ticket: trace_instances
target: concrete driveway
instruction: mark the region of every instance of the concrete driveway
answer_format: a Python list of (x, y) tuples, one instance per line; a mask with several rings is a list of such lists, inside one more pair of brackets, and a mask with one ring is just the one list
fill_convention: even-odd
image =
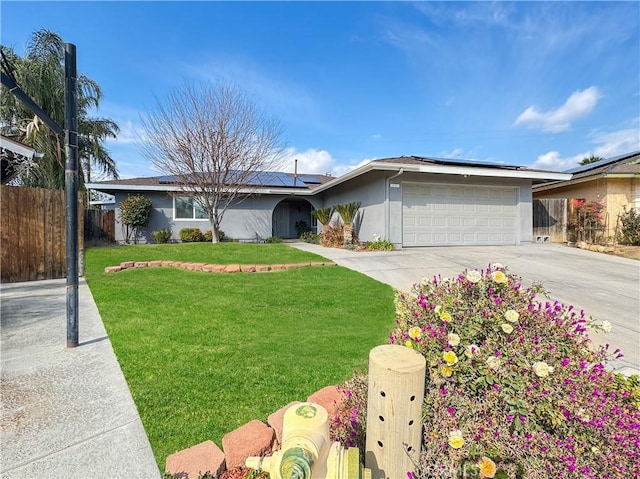
[(510, 272), (521, 277), (524, 285), (529, 287), (534, 281), (541, 282), (551, 298), (584, 310), (588, 316), (600, 321), (607, 320), (614, 326), (610, 334), (594, 333), (592, 339), (597, 344), (610, 344), (611, 350), (620, 348), (625, 356), (610, 363), (611, 369), (627, 373), (640, 373), (640, 261), (577, 249), (558, 244), (538, 244), (515, 246), (442, 247), (412, 248), (389, 252), (357, 252), (295, 242), (294, 247), (322, 255), (340, 265), (362, 273), (402, 291), (409, 291), (412, 285), (425, 277), (431, 278), (439, 274), (445, 277), (457, 275), (467, 268), (486, 268), (489, 263), (498, 262), (507, 266)]

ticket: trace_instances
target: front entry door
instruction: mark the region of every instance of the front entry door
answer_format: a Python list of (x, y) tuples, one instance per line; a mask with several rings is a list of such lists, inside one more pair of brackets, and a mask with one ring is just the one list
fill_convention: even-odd
[(274, 211), (273, 218), (273, 235), (283, 238), (289, 238), (289, 222), (290, 218), (289, 213), (289, 205), (285, 203), (281, 203), (276, 206)]

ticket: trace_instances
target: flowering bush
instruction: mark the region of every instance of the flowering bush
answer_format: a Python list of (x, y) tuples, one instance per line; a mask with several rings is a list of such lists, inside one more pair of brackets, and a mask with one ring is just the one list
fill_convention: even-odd
[[(547, 295), (538, 284), (524, 289), (518, 277), (508, 274), (503, 265), (493, 264), (485, 271), (467, 271), (452, 279), (435, 278), (416, 284), (410, 294), (398, 294), (396, 301), (396, 327), (391, 334), (390, 342), (419, 350), (427, 360), (426, 390), (423, 408), (424, 428), (422, 451), (419, 457), (414, 457), (415, 469), (407, 476), (418, 478), (474, 477), (479, 478), (619, 478), (640, 477), (640, 411), (638, 407), (637, 380), (625, 381), (605, 369), (606, 358), (621, 356), (618, 350), (609, 355), (608, 348), (594, 349), (587, 336), (588, 329), (609, 330), (612, 325), (593, 321), (572, 307), (538, 297)], [(334, 437), (364, 449), (364, 428), (366, 424), (366, 380), (355, 378), (345, 385), (349, 392), (347, 411), (348, 421), (341, 421), (333, 427)]]

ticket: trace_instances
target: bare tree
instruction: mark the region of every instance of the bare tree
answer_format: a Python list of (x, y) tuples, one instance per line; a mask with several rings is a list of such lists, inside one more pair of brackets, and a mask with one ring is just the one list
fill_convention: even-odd
[(155, 110), (142, 119), (145, 137), (142, 148), (144, 155), (156, 168), (172, 176), (182, 195), (191, 197), (207, 215), (211, 226), (213, 242), (218, 242), (221, 221), (226, 211), (232, 203), (237, 203), (253, 193), (261, 180), (261, 172), (277, 169), (281, 163), (283, 148), (281, 143), (282, 129), (279, 121), (269, 117), (259, 110), (254, 102), (236, 87), (232, 85), (220, 83), (215, 85), (208, 84), (197, 87), (191, 84), (172, 91), (163, 103), (158, 102)]

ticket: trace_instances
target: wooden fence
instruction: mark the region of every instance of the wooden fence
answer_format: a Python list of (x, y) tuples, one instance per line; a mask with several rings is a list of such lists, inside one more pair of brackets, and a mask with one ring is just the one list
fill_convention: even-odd
[(538, 237), (549, 237), (550, 242), (555, 242), (562, 243), (567, 241), (567, 199), (533, 199), (533, 237), (535, 242)]
[(84, 212), (84, 236), (85, 246), (93, 246), (115, 243), (115, 210), (104, 210), (86, 209)]
[[(51, 190), (35, 188), (1, 186), (0, 191), (0, 265), (2, 282), (12, 282), (62, 278), (66, 276), (65, 198), (63, 190)], [(83, 208), (79, 200), (79, 250), (83, 251)]]

